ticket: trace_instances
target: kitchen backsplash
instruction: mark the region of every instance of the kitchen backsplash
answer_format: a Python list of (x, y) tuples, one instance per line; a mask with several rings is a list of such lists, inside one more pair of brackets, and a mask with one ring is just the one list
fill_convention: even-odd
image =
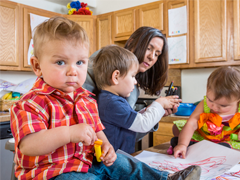
[(166, 84), (165, 85), (165, 86), (169, 86), (172, 80), (174, 82), (173, 85), (174, 86), (181, 86), (181, 70), (179, 69), (169, 69), (168, 80)]

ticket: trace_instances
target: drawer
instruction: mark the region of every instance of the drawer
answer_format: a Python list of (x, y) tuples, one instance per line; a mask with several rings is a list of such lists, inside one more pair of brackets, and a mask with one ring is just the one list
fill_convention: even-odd
[(158, 131), (157, 131), (154, 133), (166, 135), (171, 135), (169, 136), (174, 135), (172, 133), (172, 129), (173, 123), (171, 123), (159, 122), (159, 126)]
[(154, 146), (167, 142), (169, 142), (173, 136), (164, 135), (154, 134), (153, 139), (153, 146)]

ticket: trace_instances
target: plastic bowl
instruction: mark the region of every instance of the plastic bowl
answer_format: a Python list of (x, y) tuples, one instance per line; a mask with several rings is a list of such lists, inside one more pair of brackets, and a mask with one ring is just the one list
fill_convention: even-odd
[(196, 107), (197, 106), (191, 103), (180, 103), (179, 108), (178, 106), (178, 110), (175, 114), (175, 115), (180, 116), (190, 116), (195, 109)]

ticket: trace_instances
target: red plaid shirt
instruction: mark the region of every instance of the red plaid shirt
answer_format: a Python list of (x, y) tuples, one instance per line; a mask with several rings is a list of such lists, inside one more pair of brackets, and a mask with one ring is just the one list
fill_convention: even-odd
[(96, 132), (103, 130), (104, 128), (99, 118), (96, 102), (93, 98), (89, 97), (90, 92), (82, 88), (77, 89), (74, 93), (74, 101), (67, 95), (61, 91), (54, 88), (45, 83), (41, 78), (38, 78), (35, 83), (32, 89), (19, 100), (16, 104), (11, 107), (11, 128), (15, 141), (15, 151), (17, 155), (18, 166), (15, 174), (20, 179), (26, 180), (27, 179), (49, 179), (62, 173), (74, 171), (83, 172), (87, 172), (92, 163), (93, 155), (88, 153), (92, 148), (94, 146), (85, 146), (81, 143), (69, 143), (46, 155), (36, 156), (27, 156), (22, 154), (18, 147), (20, 140), (27, 135), (36, 132), (40, 131), (43, 129), (50, 129), (62, 126), (70, 126), (79, 123), (86, 123), (91, 125)]

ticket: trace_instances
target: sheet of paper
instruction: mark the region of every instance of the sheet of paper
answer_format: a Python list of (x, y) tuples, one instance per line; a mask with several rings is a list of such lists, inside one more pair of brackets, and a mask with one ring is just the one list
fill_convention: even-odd
[(30, 13), (30, 22), (32, 34), (32, 38), (34, 35), (34, 28), (46, 20), (50, 18), (42, 16), (41, 16)]
[(238, 164), (236, 165), (230, 169), (230, 170), (223, 174), (217, 177), (212, 179), (213, 180), (234, 180), (238, 179), (239, 180), (240, 178), (240, 164)]
[(183, 7), (171, 9), (168, 10), (168, 14), (169, 32), (169, 36), (182, 34), (187, 33), (187, 11), (186, 6), (183, 6)]
[(167, 171), (172, 173), (186, 168), (191, 165), (200, 165), (202, 170), (201, 175), (201, 180), (210, 180), (213, 178), (223, 174), (224, 173), (240, 162), (240, 152), (211, 142), (204, 140), (189, 147), (187, 153), (186, 159), (177, 158), (175, 159), (173, 155), (169, 155), (144, 151), (140, 154), (134, 157), (143, 162), (144, 162), (150, 166), (155, 168), (161, 170)]
[(24, 81), (20, 83), (16, 86), (13, 86), (6, 89), (6, 90), (11, 91), (18, 92), (24, 94), (28, 92), (33, 86), (33, 85), (35, 82), (37, 78), (37, 77), (35, 78), (31, 78)]
[(28, 54), (28, 65), (31, 65), (30, 60), (30, 59), (33, 55), (34, 45), (33, 44), (33, 40), (32, 38), (29, 45)]
[(5, 90), (6, 90), (11, 87), (15, 86), (17, 85), (10, 82), (0, 79), (0, 91)]
[(168, 42), (169, 56), (169, 64), (176, 64), (185, 63), (187, 62), (187, 58), (186, 56), (187, 52), (186, 41), (186, 36), (181, 36), (177, 37), (174, 37), (168, 38)]

